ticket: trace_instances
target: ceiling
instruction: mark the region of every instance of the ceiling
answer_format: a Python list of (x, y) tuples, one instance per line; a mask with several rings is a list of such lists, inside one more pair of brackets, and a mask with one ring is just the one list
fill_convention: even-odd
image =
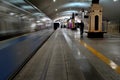
[[(77, 13), (76, 12), (80, 13), (82, 10), (87, 11), (88, 11), (91, 5), (92, 1), (93, 0), (4, 0), (7, 1), (27, 11), (32, 13), (34, 15), (42, 17), (44, 16), (48, 17), (52, 19), (54, 19), (59, 16), (73, 15), (72, 14), (73, 12)], [(120, 21), (120, 0), (99, 0), (99, 4), (103, 7), (103, 19), (107, 20), (116, 21)]]
[(27, 0), (30, 2), (40, 9), (42, 11), (48, 16), (53, 19), (59, 16), (70, 15), (73, 13), (71, 12), (80, 12), (81, 9), (85, 9), (88, 10), (91, 4), (91, 1), (93, 0), (54, 0), (56, 1), (52, 0)]

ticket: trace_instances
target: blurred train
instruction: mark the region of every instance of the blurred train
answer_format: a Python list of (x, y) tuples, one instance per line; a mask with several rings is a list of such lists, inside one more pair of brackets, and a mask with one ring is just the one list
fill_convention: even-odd
[(5, 1), (0, 1), (0, 40), (14, 36), (19, 35), (30, 32), (42, 30), (47, 28), (47, 29), (52, 27), (51, 21), (50, 20), (48, 21), (38, 21), (38, 17), (33, 15), (33, 14), (27, 11), (21, 9), (9, 3), (3, 2)]

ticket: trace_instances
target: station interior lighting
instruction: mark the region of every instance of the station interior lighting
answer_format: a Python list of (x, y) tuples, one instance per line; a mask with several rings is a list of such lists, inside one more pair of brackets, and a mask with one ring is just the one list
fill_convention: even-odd
[(115, 2), (119, 0), (113, 0)]
[(56, 0), (53, 0), (53, 2), (56, 2)]
[(59, 8), (61, 8), (74, 7), (81, 7), (85, 8), (86, 7), (90, 7), (91, 5), (91, 3), (85, 2), (71, 2), (73, 3), (69, 3), (64, 5)]

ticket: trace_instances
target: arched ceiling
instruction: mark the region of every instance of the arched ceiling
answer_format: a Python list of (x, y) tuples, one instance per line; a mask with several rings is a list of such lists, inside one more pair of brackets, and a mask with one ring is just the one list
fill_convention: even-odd
[[(48, 16), (51, 18), (54, 18), (62, 13), (65, 13), (65, 10), (67, 14), (67, 11), (80, 11), (82, 9), (88, 10), (91, 5), (92, 1), (93, 0), (27, 0), (37, 7), (42, 11)], [(120, 19), (120, 8), (119, 10), (120, 6), (120, 0), (99, 0), (99, 3), (102, 7), (103, 5), (103, 18), (105, 19), (112, 20), (117, 21), (115, 20), (119, 21)]]
[(90, 7), (91, 3), (92, 0), (54, 0), (56, 1), (52, 0), (27, 0), (29, 1), (33, 4), (37, 6), (35, 7), (37, 7), (42, 11), (48, 16), (51, 18), (54, 18), (59, 15), (60, 16), (62, 12), (62, 16), (63, 14), (63, 13), (67, 12), (67, 14), (65, 15), (67, 15), (69, 11), (69, 14), (71, 10), (71, 15), (73, 11), (77, 11), (76, 12), (81, 10), (82, 8), (87, 9)]
[[(74, 12), (79, 12), (83, 10), (83, 9), (85, 10), (89, 10), (90, 6), (91, 6), (92, 0), (4, 0), (7, 1), (23, 9), (28, 11), (37, 16), (46, 16), (52, 19), (53, 19), (59, 16), (71, 15), (73, 11)], [(103, 19), (115, 21), (120, 21), (120, 0), (99, 0), (99, 4), (103, 7)]]

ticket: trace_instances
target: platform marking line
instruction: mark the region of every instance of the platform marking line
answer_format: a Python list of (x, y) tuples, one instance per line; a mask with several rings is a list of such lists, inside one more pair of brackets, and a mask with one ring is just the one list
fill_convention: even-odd
[(82, 40), (80, 40), (80, 44), (81, 44), (90, 51), (101, 60), (111, 67), (113, 70), (116, 70), (114, 71), (120, 74), (120, 66), (118, 65), (114, 62), (108, 58), (103, 55), (101, 55), (103, 54), (99, 52), (86, 43)]

